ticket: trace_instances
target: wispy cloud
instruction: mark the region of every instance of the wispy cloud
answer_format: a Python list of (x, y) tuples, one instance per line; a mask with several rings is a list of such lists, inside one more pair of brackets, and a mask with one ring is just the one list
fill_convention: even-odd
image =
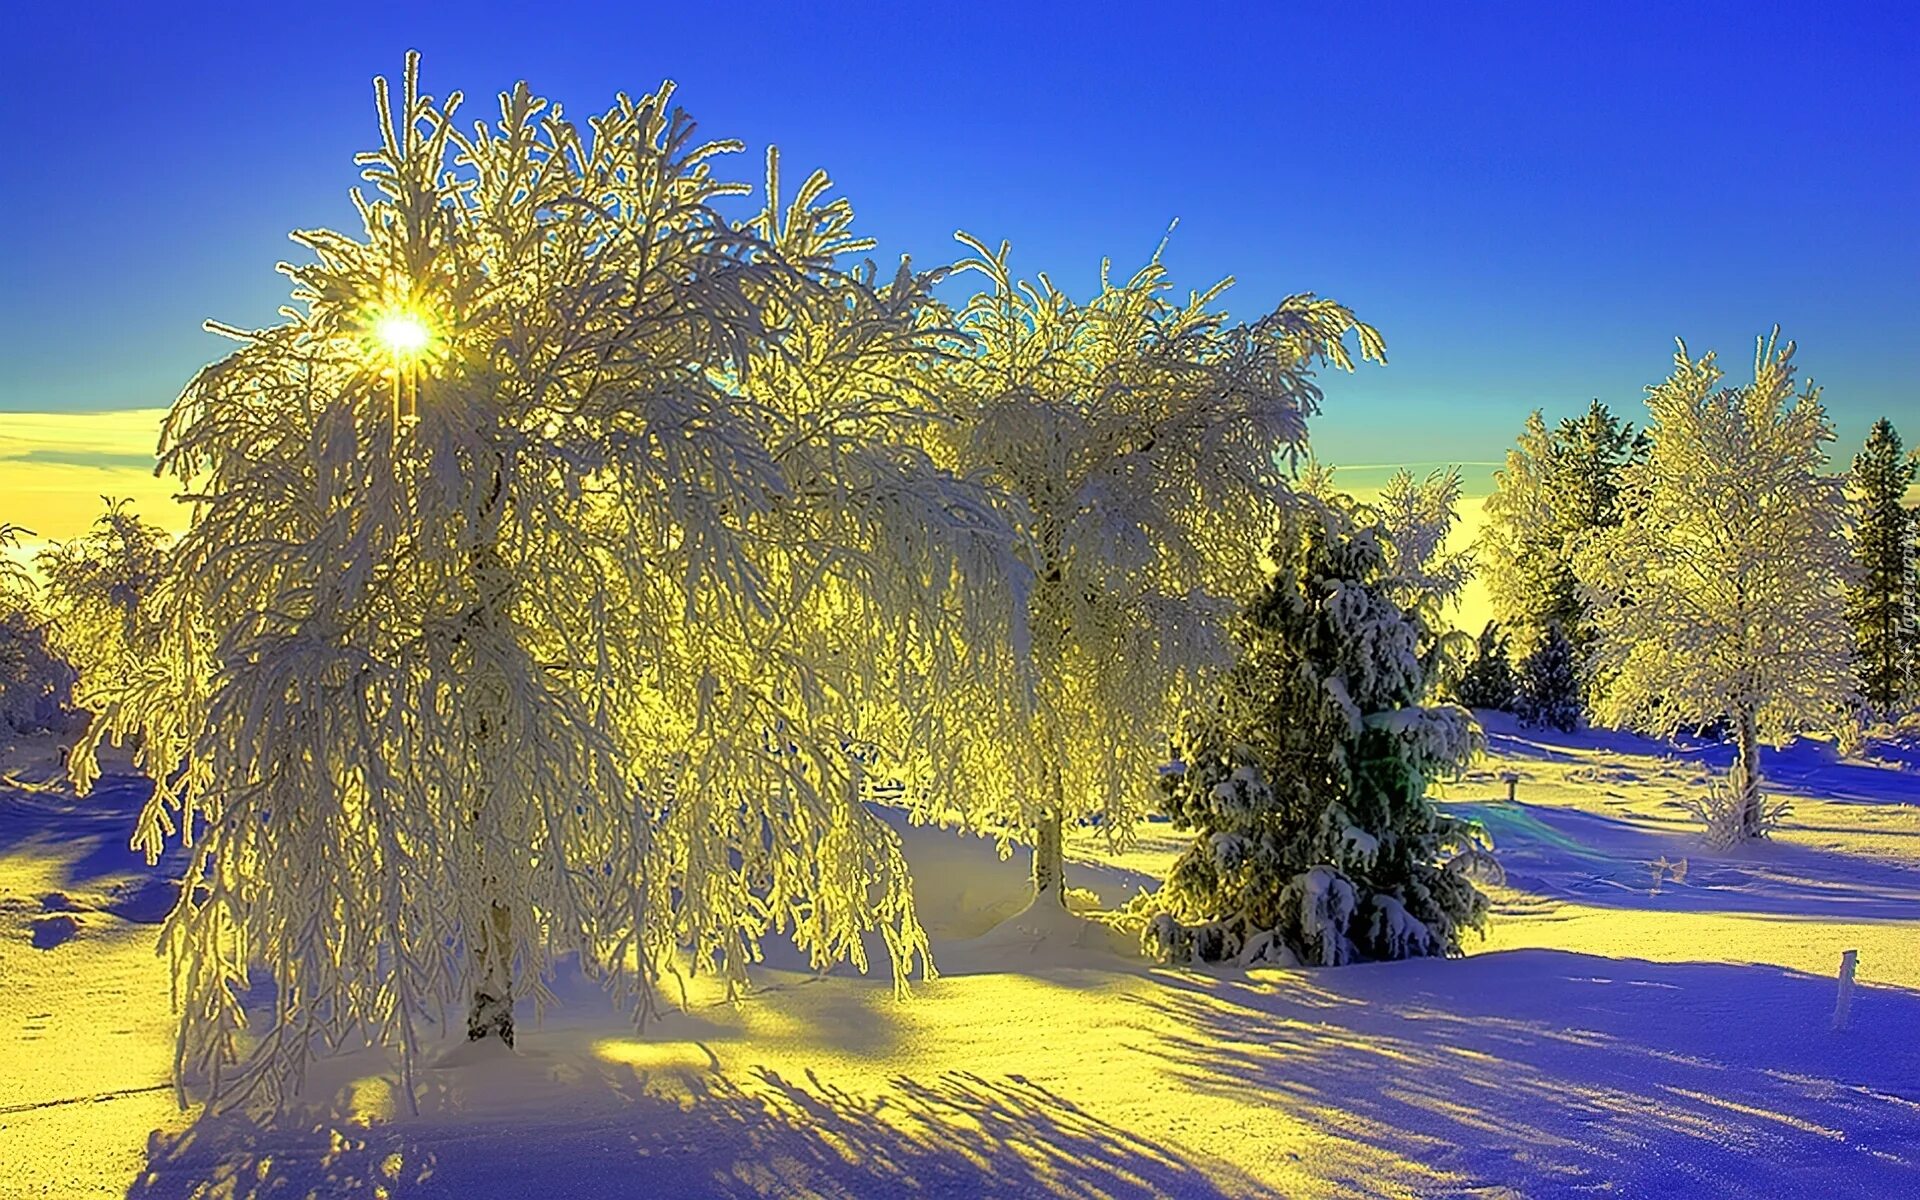
[(129, 497), (143, 516), (169, 529), (185, 526), (185, 512), (174, 500), (175, 482), (154, 477), (155, 450), (164, 409), (136, 409), (92, 413), (0, 412), (0, 519), (32, 531), (37, 542), (74, 537), (85, 530), (102, 509), (102, 496)]

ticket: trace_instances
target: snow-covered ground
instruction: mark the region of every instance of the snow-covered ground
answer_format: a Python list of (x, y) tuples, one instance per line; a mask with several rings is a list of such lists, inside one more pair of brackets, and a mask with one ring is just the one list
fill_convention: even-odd
[[(1727, 753), (1612, 734), (1544, 735), (1491, 716), (1488, 757), (1447, 801), (1487, 825), (1507, 874), (1488, 935), (1465, 960), (1246, 972), (1165, 969), (1125, 956), (1100, 927), (1021, 918), (1025, 854), (1003, 863), (988, 843), (923, 828), (907, 831), (920, 899), (943, 976), (899, 1002), (885, 980), (812, 975), (777, 953), (753, 997), (735, 1006), (696, 989), (689, 1009), (638, 1035), (592, 991), (560, 981), (561, 1006), (522, 1030), (520, 1052), (426, 1072), (417, 1116), (396, 1092), (390, 1064), (371, 1050), (326, 1061), (309, 1080), (309, 1108), (264, 1125), (230, 1118), (194, 1124), (165, 1086), (172, 1042), (165, 965), (152, 950), (166, 889), (124, 845), (140, 782), (117, 776), (83, 802), (62, 789), (50, 746), (26, 746), (0, 787), (0, 1196), (177, 1197), (914, 1196), (1920, 1196), (1920, 764), (1910, 749), (1881, 745), (1850, 761), (1817, 742), (1766, 755), (1763, 766), (1795, 811), (1775, 842), (1726, 854), (1706, 853), (1678, 804)], [(1158, 824), (1124, 857), (1083, 836), (1068, 882), (1115, 906), (1171, 862), (1179, 841)], [(1844, 949), (1859, 950), (1859, 988), (1847, 1031), (1832, 1030), (1836, 967)], [(1518, 772), (1518, 803), (1504, 802), (1506, 770)]]

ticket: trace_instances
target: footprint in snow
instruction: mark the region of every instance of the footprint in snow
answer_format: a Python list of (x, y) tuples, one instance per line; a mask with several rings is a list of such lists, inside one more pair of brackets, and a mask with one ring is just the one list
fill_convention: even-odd
[(36, 949), (49, 950), (73, 939), (77, 934), (81, 924), (74, 916), (63, 914), (39, 918), (34, 922), (30, 937), (32, 944)]

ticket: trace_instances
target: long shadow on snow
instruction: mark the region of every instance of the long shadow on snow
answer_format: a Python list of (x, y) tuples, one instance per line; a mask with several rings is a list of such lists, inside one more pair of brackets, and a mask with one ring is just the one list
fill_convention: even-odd
[(1528, 949), (1469, 957), (1224, 978), (1184, 974), (1156, 1000), (1192, 1032), (1159, 1048), (1192, 1087), (1270, 1106), (1340, 1139), (1315, 1170), (1362, 1193), (1479, 1194), (1492, 1185), (1534, 1198), (1597, 1192), (1633, 1196), (1920, 1195), (1920, 1055), (1911, 1036), (1920, 1025), (1920, 993), (1865, 987), (1856, 992), (1850, 1031), (1830, 1031), (1834, 981), (1766, 966), (1656, 963)]
[[(1760, 767), (1763, 788), (1771, 794), (1846, 803), (1920, 805), (1920, 772), (1843, 760), (1831, 743), (1799, 738), (1782, 747), (1761, 746)], [(1590, 729), (1571, 735), (1552, 730), (1523, 727), (1508, 714), (1476, 711), (1486, 733), (1488, 752), (1502, 757), (1572, 764), (1590, 764), (1598, 753), (1676, 760), (1724, 773), (1733, 761), (1734, 749), (1730, 742), (1683, 740), (1674, 744), (1623, 731)]]
[[(1481, 822), (1491, 836), (1509, 886), (1540, 895), (1605, 906), (1696, 912), (1746, 913), (1852, 921), (1920, 919), (1920, 868), (1774, 841), (1754, 842), (1732, 852), (1709, 851), (1696, 833), (1668, 831), (1641, 823), (1557, 806), (1499, 802), (1444, 804), (1449, 812)], [(1684, 878), (1655, 881), (1650, 864), (1662, 859), (1687, 862)]]
[(148, 1169), (127, 1189), (129, 1200), (198, 1196), (245, 1200), (287, 1195), (372, 1195), (377, 1184), (390, 1199), (532, 1197), (831, 1197), (1024, 1198), (1042, 1195), (1130, 1200), (1235, 1196), (1175, 1153), (1088, 1115), (1070, 1102), (1017, 1075), (994, 1081), (969, 1073), (948, 1073), (929, 1083), (898, 1077), (884, 1094), (869, 1098), (842, 1091), (812, 1075), (802, 1084), (761, 1068), (742, 1086), (721, 1076), (677, 1074), (666, 1089), (644, 1077), (606, 1077), (592, 1107), (521, 1121), (363, 1125), (331, 1121), (257, 1123), (235, 1118), (204, 1119), (176, 1137), (151, 1136)]
[[(178, 839), (171, 839), (159, 863), (151, 866), (129, 844), (140, 810), (152, 792), (152, 782), (142, 775), (110, 775), (101, 779), (87, 797), (77, 797), (64, 777), (26, 782), (0, 780), (0, 859), (16, 853), (51, 854), (65, 860), (61, 888), (101, 893), (96, 907), (133, 922), (154, 923), (163, 919), (174, 901), (186, 854)], [(49, 911), (76, 909), (62, 898), (52, 901)]]

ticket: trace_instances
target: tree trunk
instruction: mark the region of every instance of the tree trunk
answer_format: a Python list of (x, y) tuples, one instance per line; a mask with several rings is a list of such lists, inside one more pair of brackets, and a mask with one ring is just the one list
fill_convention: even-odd
[(514, 1046), (514, 1030), (511, 963), (512, 937), (512, 911), (509, 906), (491, 901), (488, 925), (484, 936), (474, 950), (477, 964), (477, 982), (471, 999), (467, 1022), (469, 1041), (478, 1041), (490, 1036), (497, 1036), (509, 1047)]
[[(494, 776), (502, 752), (491, 743), (505, 733), (506, 684), (496, 671), (486, 670), (475, 674), (471, 701), (476, 711), (474, 749), (480, 765), (480, 795), (473, 810), (474, 832), (482, 863), (482, 889), (489, 913), (480, 937), (474, 941), (475, 979), (466, 1026), (470, 1042), (497, 1035), (509, 1048), (514, 1045), (512, 956), (513, 952), (513, 911), (501, 898), (499, 864), (493, 860), (486, 831), (480, 827), (497, 783)], [(495, 643), (507, 636), (510, 583), (496, 543), (498, 518), (503, 504), (503, 477), (497, 459), (493, 465), (490, 491), (482, 509), (469, 562), (475, 603), (463, 635), (472, 642)]]
[(1747, 708), (1735, 713), (1736, 759), (1733, 783), (1739, 802), (1741, 836), (1746, 839), (1761, 836), (1761, 807), (1756, 720), (1754, 714)]
[(1058, 809), (1050, 809), (1043, 815), (1037, 828), (1033, 856), (1033, 878), (1036, 900), (1044, 900), (1064, 907), (1062, 824)]
[(1062, 815), (1063, 807), (1063, 788), (1058, 765), (1048, 767), (1051, 794), (1049, 807), (1041, 816), (1035, 831), (1035, 842), (1033, 852), (1033, 878), (1036, 902), (1044, 901), (1065, 907)]

